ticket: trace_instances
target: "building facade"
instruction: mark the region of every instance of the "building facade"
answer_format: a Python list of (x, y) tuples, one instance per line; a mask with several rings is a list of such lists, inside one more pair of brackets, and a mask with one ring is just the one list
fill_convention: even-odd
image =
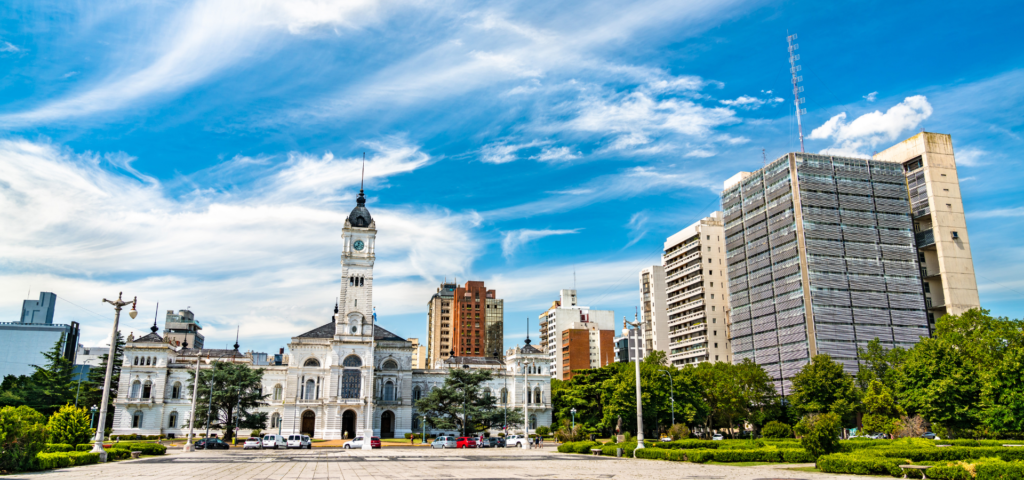
[[(35, 370), (34, 365), (43, 367), (47, 362), (43, 354), (51, 350), (57, 342), (61, 341), (61, 350), (62, 356), (75, 364), (78, 349), (79, 325), (76, 321), (69, 324), (54, 324), (53, 319), (56, 295), (50, 292), (42, 292), (38, 300), (24, 300), (19, 322), (0, 322), (0, 378), (9, 375), (31, 375)], [(78, 368), (75, 375), (79, 375), (82, 369)]]
[(640, 330), (629, 328), (624, 318), (621, 335), (614, 339), (615, 344), (614, 347), (615, 361), (620, 362), (627, 363), (635, 360), (638, 355), (637, 345), (640, 341)]
[(791, 152), (754, 173), (741, 172), (726, 182), (722, 197), (729, 284), (733, 362), (750, 359), (762, 366), (775, 381), (777, 390), (784, 394), (791, 389), (790, 379), (816, 354), (827, 353), (852, 374), (857, 370), (857, 348), (878, 337), (887, 346), (910, 346), (929, 334), (906, 185), (901, 165), (889, 162)]
[(494, 289), (488, 290), (482, 281), (468, 281), (461, 287), (453, 283), (443, 283), (428, 303), (428, 355), (427, 364), (432, 365), (440, 365), (447, 356), (484, 356), (503, 355), (503, 300), (498, 298)]
[(922, 132), (874, 156), (874, 159), (902, 165), (907, 184), (920, 266), (929, 321), (932, 331), (936, 320), (946, 314), (958, 315), (972, 308), (980, 308), (980, 303), (952, 143), (950, 135)]
[(641, 270), (639, 275), (640, 287), (640, 300), (639, 317), (644, 329), (643, 339), (644, 343), (644, 356), (655, 350), (661, 350), (668, 353), (669, 342), (668, 333), (667, 295), (666, 291), (665, 270), (662, 265), (653, 265)]
[(187, 309), (185, 310), (180, 310), (176, 313), (172, 310), (168, 310), (166, 314), (164, 331), (166, 340), (173, 345), (186, 347), (191, 346), (198, 349), (204, 348), (205, 337), (199, 332), (202, 330), (201, 324), (195, 320), (194, 313)]
[(409, 338), (408, 340), (413, 348), (412, 357), (412, 364), (414, 369), (422, 369), (426, 368), (426, 347), (420, 344), (419, 339), (415, 338)]
[(453, 324), (453, 309), (454, 297), (457, 284), (445, 281), (438, 288), (436, 292), (428, 302), (427, 323), (427, 365), (434, 365), (450, 356), (450, 350), (454, 349)]
[[(546, 353), (553, 368), (550, 373), (553, 379), (568, 380), (575, 365), (581, 368), (598, 368), (614, 361), (614, 312), (609, 310), (594, 310), (589, 307), (577, 305), (577, 290), (562, 289), (560, 293), (560, 299), (554, 302), (548, 310), (540, 315), (540, 338), (541, 350)], [(567, 343), (572, 339), (576, 339), (575, 348), (569, 351)], [(587, 339), (587, 349), (583, 348), (584, 332)], [(574, 330), (578, 332), (566, 334), (565, 332)], [(594, 342), (591, 346), (591, 336)]]
[(21, 315), (20, 323), (27, 324), (44, 324), (48, 325), (53, 324), (53, 317), (55, 308), (56, 294), (49, 292), (41, 292), (38, 300), (24, 300)]
[(172, 344), (153, 327), (153, 332), (138, 339), (128, 336), (115, 411), (114, 434), (187, 435), (191, 402), (190, 371), (207, 368), (215, 361), (236, 362), (260, 366), (264, 371), (262, 388), (268, 399), (257, 411), (267, 413), (269, 420), (265, 432), (304, 433), (319, 439), (338, 439), (370, 434), (388, 438), (422, 430), (413, 402), (442, 384), (450, 368), (493, 368), (496, 373), (485, 390), (502, 396), (499, 406), (528, 409), (530, 424), (547, 426), (551, 424), (550, 363), (546, 354), (528, 344), (489, 358), (475, 355), (446, 358), (437, 369), (416, 369), (413, 365), (414, 344), (377, 325), (372, 296), (376, 225), (365, 205), (365, 197), (360, 190), (357, 206), (346, 220), (342, 234), (341, 291), (334, 315), (328, 323), (292, 338), (287, 350), (273, 356), (240, 352), (237, 342), (232, 350), (199, 349)]
[(659, 288), (665, 294), (666, 312), (667, 346), (658, 349), (664, 351), (672, 364), (678, 366), (694, 364), (707, 361), (731, 361), (729, 302), (725, 258), (725, 237), (721, 212), (713, 212), (708, 216), (690, 225), (668, 238), (665, 243), (663, 256), (664, 286)]

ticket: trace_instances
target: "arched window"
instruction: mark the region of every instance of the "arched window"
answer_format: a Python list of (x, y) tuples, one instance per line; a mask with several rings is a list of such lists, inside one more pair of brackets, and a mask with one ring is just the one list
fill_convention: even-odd
[(502, 404), (507, 404), (508, 402), (508, 392), (507, 388), (502, 388), (501, 393), (500, 400)]
[(139, 357), (135, 357), (133, 360), (133, 365), (138, 366), (139, 364)]
[(136, 380), (132, 385), (130, 394), (130, 398), (140, 398), (142, 386), (140, 381)]
[(484, 398), (488, 398), (491, 397), (491, 390), (489, 387), (485, 387), (483, 391), (483, 396)]
[(359, 398), (360, 393), (361, 373), (357, 370), (345, 370), (342, 375), (341, 394), (341, 398)]
[(311, 379), (306, 381), (305, 394), (304, 399), (311, 400), (315, 398), (316, 390), (316, 382)]
[(142, 398), (147, 399), (151, 397), (152, 389), (152, 383), (148, 380), (143, 384), (142, 391)]
[(344, 367), (362, 367), (362, 362), (359, 356), (355, 355), (350, 355), (344, 359), (343, 364)]
[(420, 400), (422, 395), (422, 391), (420, 386), (415, 386), (413, 390), (413, 401)]
[(178, 416), (177, 412), (171, 412), (168, 423), (168, 428), (177, 428)]
[(541, 389), (537, 386), (534, 390), (534, 403), (542, 403), (541, 398)]
[(398, 368), (397, 362), (393, 360), (389, 360), (385, 361), (382, 367), (383, 370), (397, 370)]
[(151, 357), (146, 357), (146, 364), (147, 366), (151, 365)]
[(177, 399), (181, 398), (181, 383), (176, 381), (172, 388), (171, 393), (171, 398), (173, 399)]
[(141, 411), (137, 411), (133, 414), (132, 421), (132, 428), (141, 428), (142, 424), (143, 415)]
[(280, 415), (277, 413), (273, 413), (271, 417), (271, 428), (278, 428), (280, 425)]
[(282, 399), (283, 390), (282, 386), (280, 384), (276, 385), (275, 385), (273, 393), (273, 400), (278, 401)]
[(315, 358), (311, 358), (307, 360), (306, 360), (303, 366), (306, 367), (318, 367), (320, 366), (320, 362), (316, 359)]
[(394, 391), (394, 385), (391, 381), (387, 381), (384, 386), (383, 397), (384, 401), (393, 401), (395, 396)]
[(536, 429), (537, 427), (537, 418), (535, 414), (531, 414), (529, 420), (530, 428), (532, 429)]

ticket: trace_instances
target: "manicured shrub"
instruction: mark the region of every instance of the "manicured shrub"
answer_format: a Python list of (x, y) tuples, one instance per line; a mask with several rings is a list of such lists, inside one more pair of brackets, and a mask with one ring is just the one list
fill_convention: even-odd
[(675, 441), (687, 439), (691, 436), (691, 430), (686, 425), (682, 424), (677, 424), (670, 427), (668, 432), (669, 436)]
[(953, 465), (949, 466), (935, 466), (927, 471), (927, 476), (929, 479), (944, 480), (973, 480), (974, 477), (964, 467), (957, 465)]
[(77, 452), (63, 452), (47, 453), (43, 453), (38, 453), (36, 459), (37, 468), (41, 470), (70, 467), (80, 465), (99, 463), (99, 453)]
[(535, 429), (535, 433), (542, 436), (546, 436), (551, 434), (551, 430), (549, 427), (545, 426), (540, 426)]
[(44, 446), (43, 453), (69, 452), (75, 450), (74, 446), (67, 444), (57, 444), (49, 443)]
[(857, 454), (836, 453), (817, 457), (817, 465), (821, 472), (866, 475), (883, 475), (902, 476), (899, 465), (911, 463), (909, 459), (890, 458)]
[(790, 425), (776, 421), (771, 421), (764, 425), (761, 430), (761, 433), (764, 438), (773, 439), (780, 439), (793, 438), (793, 431)]
[(122, 443), (114, 446), (114, 448), (122, 449), (126, 449), (130, 451), (139, 451), (146, 455), (163, 455), (166, 453), (167, 447), (163, 445), (152, 443)]
[(50, 443), (73, 445), (86, 442), (90, 439), (90, 417), (89, 410), (83, 407), (77, 408), (71, 405), (65, 405), (51, 415), (47, 423), (47, 435)]
[(686, 440), (678, 440), (670, 442), (659, 442), (656, 444), (657, 448), (670, 449), (699, 449), (703, 448), (708, 449), (717, 449), (723, 442), (718, 441), (688, 439)]
[(34, 469), (38, 461), (36, 456), (45, 449), (45, 417), (30, 407), (24, 406), (14, 407), (8, 406), (0, 409), (0, 472), (6, 472), (10, 473)]
[(841, 451), (838, 437), (841, 426), (841, 420), (839, 416), (833, 413), (814, 414), (804, 417), (798, 426), (798, 432), (802, 435), (801, 442), (803, 448), (816, 457)]
[(975, 480), (1007, 480), (1024, 478), (1024, 462), (985, 462), (977, 464), (975, 468), (976, 475)]

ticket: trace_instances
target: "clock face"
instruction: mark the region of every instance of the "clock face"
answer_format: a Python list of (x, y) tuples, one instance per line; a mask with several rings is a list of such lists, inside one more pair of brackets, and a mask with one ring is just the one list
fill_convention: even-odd
[(358, 240), (354, 242), (353, 247), (358, 251), (364, 250), (363, 249), (365, 245), (363, 241), (362, 240)]

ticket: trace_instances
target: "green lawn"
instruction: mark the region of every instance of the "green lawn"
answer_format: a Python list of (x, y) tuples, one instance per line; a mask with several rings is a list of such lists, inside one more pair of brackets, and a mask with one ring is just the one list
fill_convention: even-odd
[[(730, 466), (745, 467), (754, 466), (777, 465), (787, 465), (782, 463), (770, 462), (725, 462), (709, 461), (705, 464), (718, 465)], [(818, 471), (815, 468), (814, 471)]]

